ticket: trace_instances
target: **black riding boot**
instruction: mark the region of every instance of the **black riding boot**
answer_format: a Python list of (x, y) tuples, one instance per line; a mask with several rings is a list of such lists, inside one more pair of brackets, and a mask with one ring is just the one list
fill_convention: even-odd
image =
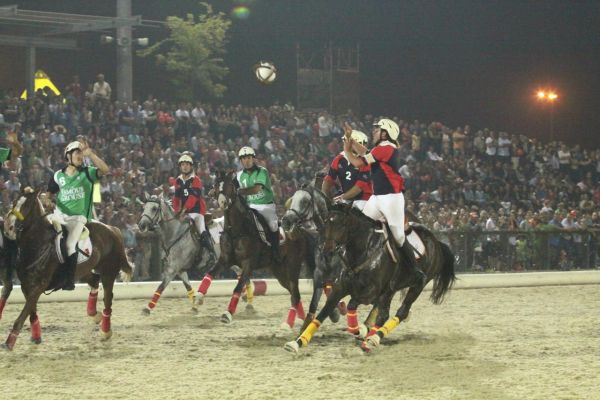
[(407, 239), (405, 239), (403, 246), (398, 248), (403, 257), (406, 261), (409, 275), (414, 277), (413, 282), (422, 282), (424, 285), (426, 281), (426, 277), (422, 270), (417, 266), (417, 261), (414, 253), (414, 249)]
[(75, 289), (75, 274), (77, 263), (78, 254), (77, 252), (67, 257), (64, 266), (65, 270), (64, 277), (64, 283), (61, 290), (66, 290), (70, 291)]
[(212, 266), (217, 259), (216, 252), (214, 248), (214, 244), (211, 236), (209, 231), (204, 231), (200, 236), (200, 243), (201, 247), (207, 251), (208, 251), (209, 259), (208, 263)]
[(273, 259), (278, 263), (282, 261), (282, 259), (279, 246), (279, 230), (275, 232), (269, 232), (269, 237), (271, 245), (273, 255)]

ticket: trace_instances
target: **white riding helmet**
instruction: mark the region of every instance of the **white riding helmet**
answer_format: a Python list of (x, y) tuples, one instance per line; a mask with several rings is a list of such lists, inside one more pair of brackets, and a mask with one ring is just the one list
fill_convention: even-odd
[(180, 156), (178, 160), (178, 165), (184, 162), (187, 162), (193, 165), (193, 160), (191, 156), (187, 154), (184, 154)]
[(246, 156), (251, 156), (256, 157), (256, 154), (253, 148), (248, 146), (244, 146), (239, 150), (238, 157), (240, 158)]
[(399, 132), (399, 127), (397, 123), (392, 120), (388, 119), (381, 119), (376, 123), (373, 125), (378, 127), (383, 130), (386, 130), (389, 136), (392, 140), (397, 140), (400, 130)]
[(74, 141), (70, 143), (65, 147), (64, 154), (65, 159), (67, 158), (67, 154), (73, 151), (78, 149), (81, 150), (83, 146), (82, 145), (79, 141)]
[(351, 135), (352, 140), (364, 146), (368, 145), (368, 136), (364, 133), (360, 131), (356, 130), (352, 130)]

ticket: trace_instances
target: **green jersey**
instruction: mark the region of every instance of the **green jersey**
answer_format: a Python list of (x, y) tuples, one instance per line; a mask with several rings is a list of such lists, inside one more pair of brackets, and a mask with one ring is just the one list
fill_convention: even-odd
[(0, 147), (0, 163), (2, 163), (10, 159), (11, 153), (11, 149), (3, 148)]
[(254, 187), (257, 184), (261, 185), (261, 189), (258, 193), (246, 196), (247, 204), (270, 204), (274, 203), (274, 198), (271, 186), (270, 177), (268, 171), (263, 167), (257, 166), (250, 170), (243, 170), (238, 173), (237, 178), (241, 189)]
[(84, 167), (76, 174), (72, 176), (67, 175), (63, 170), (59, 170), (54, 174), (54, 178), (49, 187), (49, 191), (53, 193), (58, 193), (56, 203), (59, 210), (68, 216), (77, 215), (86, 217), (88, 221), (92, 218), (92, 196), (94, 183), (99, 181), (97, 167)]

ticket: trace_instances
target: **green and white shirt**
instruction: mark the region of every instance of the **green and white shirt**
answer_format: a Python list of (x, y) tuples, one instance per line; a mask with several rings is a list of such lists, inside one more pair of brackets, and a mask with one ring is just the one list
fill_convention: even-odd
[(94, 183), (98, 182), (98, 168), (89, 166), (80, 169), (77, 174), (70, 176), (65, 173), (66, 168), (55, 172), (53, 179), (49, 184), (48, 191), (52, 193), (58, 193), (56, 203), (59, 210), (65, 214), (70, 216), (77, 215), (86, 217), (89, 222), (92, 217), (92, 196)]
[(5, 161), (10, 160), (11, 153), (11, 149), (7, 148), (4, 148), (0, 147), (0, 163), (4, 163)]
[(270, 204), (274, 203), (274, 198), (269, 173), (266, 168), (260, 166), (256, 166), (249, 170), (243, 170), (238, 172), (237, 177), (241, 189), (254, 187), (257, 184), (261, 185), (261, 189), (258, 193), (246, 196), (247, 204)]

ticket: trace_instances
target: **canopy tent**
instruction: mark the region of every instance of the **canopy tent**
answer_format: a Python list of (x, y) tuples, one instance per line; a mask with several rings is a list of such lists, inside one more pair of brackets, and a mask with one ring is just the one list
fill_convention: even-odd
[[(39, 89), (43, 89), (46, 87), (50, 88), (54, 94), (58, 95), (62, 94), (53, 83), (49, 77), (44, 71), (40, 69), (35, 72), (35, 80), (34, 91), (37, 91)], [(27, 99), (27, 90), (24, 90), (21, 95), (21, 99)]]

